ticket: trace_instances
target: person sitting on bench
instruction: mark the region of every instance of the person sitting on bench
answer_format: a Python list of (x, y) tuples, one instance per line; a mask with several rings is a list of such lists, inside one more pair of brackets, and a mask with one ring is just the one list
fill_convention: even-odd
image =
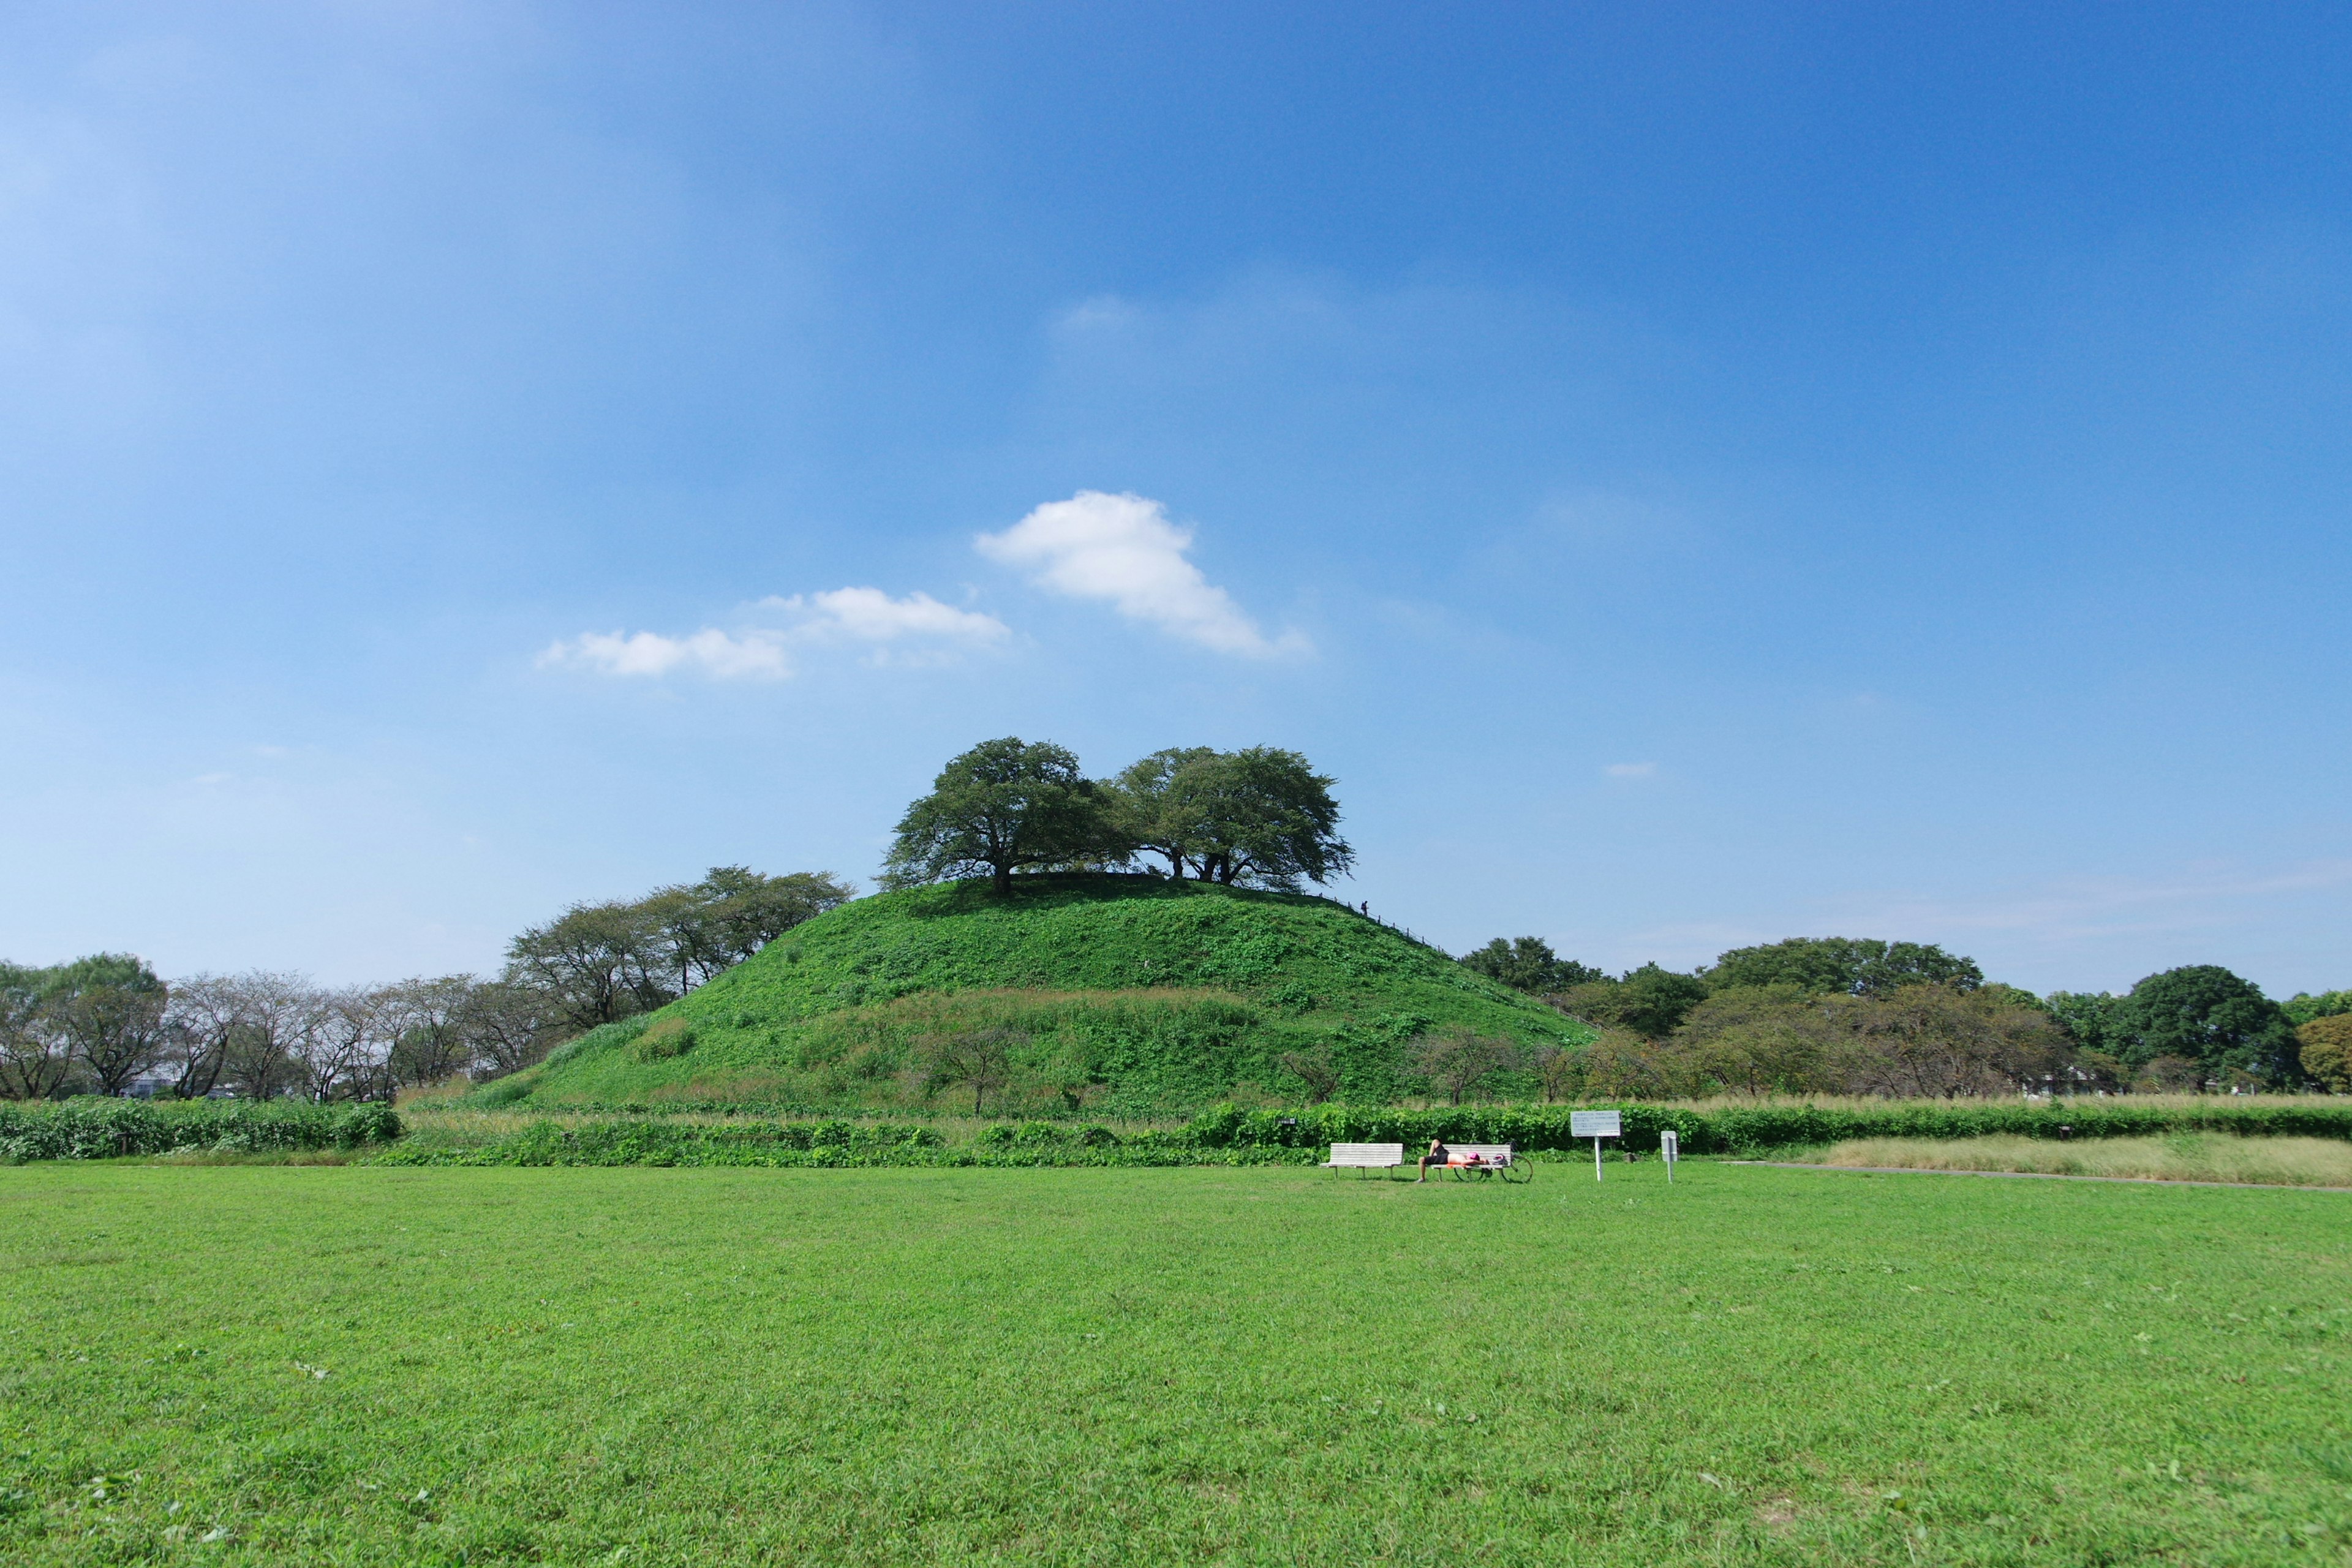
[(1449, 1163), (1451, 1156), (1446, 1145), (1440, 1139), (1432, 1138), (1428, 1151), (1419, 1159), (1417, 1181), (1425, 1183), (1427, 1170), (1433, 1164), (1442, 1168)]

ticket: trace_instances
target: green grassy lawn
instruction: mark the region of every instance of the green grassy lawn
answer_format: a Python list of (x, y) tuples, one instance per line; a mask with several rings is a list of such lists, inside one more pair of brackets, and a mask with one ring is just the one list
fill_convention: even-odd
[(1670, 1189), (1658, 1167), (1545, 1165), (1526, 1187), (1367, 1182), (1295, 1170), (790, 1171), (26, 1166), (0, 1173), (0, 1560), (44, 1563), (2342, 1563), (2352, 1557), (2352, 1197), (2339, 1194), (1811, 1173), (1689, 1163)]

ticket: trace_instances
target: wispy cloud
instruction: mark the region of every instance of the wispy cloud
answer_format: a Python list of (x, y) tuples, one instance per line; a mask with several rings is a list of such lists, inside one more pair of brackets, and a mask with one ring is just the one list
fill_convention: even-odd
[(677, 637), (649, 631), (590, 633), (550, 645), (536, 660), (541, 668), (579, 669), (613, 677), (657, 678), (686, 671), (719, 680), (782, 680), (795, 674), (794, 646), (860, 644), (873, 650), (873, 662), (906, 662), (908, 649), (919, 659), (940, 658), (959, 648), (997, 643), (1009, 636), (1009, 629), (993, 616), (949, 605), (919, 592), (897, 599), (874, 587), (848, 587), (809, 595), (764, 599), (755, 608), (783, 622), (734, 631), (709, 628)]
[(847, 587), (809, 595), (765, 599), (761, 606), (795, 617), (792, 634), (803, 640), (876, 644), (922, 643), (972, 646), (1000, 642), (1011, 635), (1004, 623), (984, 613), (957, 609), (918, 591), (897, 600), (872, 587)]
[(977, 536), (975, 548), (992, 560), (1026, 569), (1039, 585), (1067, 596), (1108, 601), (1122, 615), (1220, 652), (1253, 658), (1308, 651), (1307, 640), (1293, 631), (1270, 640), (1222, 588), (1211, 584), (1186, 555), (1194, 533), (1169, 521), (1161, 503), (1140, 496), (1088, 490), (1066, 500), (1043, 504), (1003, 532)]
[(590, 633), (549, 646), (538, 658), (539, 667), (584, 669), (607, 676), (657, 678), (686, 668), (719, 679), (782, 679), (793, 673), (779, 633), (756, 629), (738, 637), (714, 628), (709, 628), (677, 638), (646, 631), (634, 633)]

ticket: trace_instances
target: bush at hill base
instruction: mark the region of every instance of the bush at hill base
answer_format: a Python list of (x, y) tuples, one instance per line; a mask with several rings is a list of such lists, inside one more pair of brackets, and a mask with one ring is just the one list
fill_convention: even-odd
[[(710, 1124), (643, 1121), (541, 1121), (494, 1143), (468, 1149), (397, 1148), (376, 1157), (378, 1163), (434, 1165), (736, 1165), (826, 1168), (892, 1166), (1137, 1166), (1317, 1164), (1333, 1142), (1401, 1142), (1410, 1154), (1434, 1137), (1452, 1142), (1508, 1143), (1526, 1154), (1575, 1158), (1589, 1152), (1589, 1142), (1573, 1137), (1567, 1106), (1410, 1110), (1321, 1107), (1288, 1114), (1222, 1106), (1177, 1129), (1122, 1134), (1105, 1127), (1053, 1122), (996, 1123), (968, 1144), (951, 1145), (929, 1127), (846, 1121)], [(1957, 1139), (1995, 1134), (2090, 1140), (2198, 1131), (2252, 1136), (2317, 1136), (2352, 1141), (2352, 1107), (2231, 1105), (2137, 1107), (2102, 1104), (2085, 1107), (1890, 1105), (1883, 1110), (1786, 1106), (1699, 1110), (1641, 1104), (1621, 1105), (1623, 1138), (1603, 1141), (1607, 1151), (1655, 1152), (1663, 1131), (1675, 1129), (1686, 1153), (1747, 1155), (1870, 1137)]]
[(323, 1105), (288, 1101), (143, 1100), (88, 1097), (52, 1102), (0, 1103), (0, 1160), (11, 1163), (35, 1160), (107, 1158), (197, 1150), (229, 1152), (353, 1149), (393, 1142), (402, 1135), (401, 1120), (390, 1106), (377, 1101)]
[[(1432, 1029), (1456, 1027), (1508, 1038), (1528, 1050), (1584, 1044), (1591, 1030), (1333, 900), (1139, 876), (1024, 876), (1010, 899), (992, 895), (984, 882), (927, 887), (856, 900), (809, 921), (659, 1013), (604, 1026), (557, 1050), (541, 1068), (490, 1088), (500, 1102), (601, 1110), (622, 1104), (726, 1103), (872, 1112), (955, 1107), (960, 1089), (924, 1071), (927, 1047), (944, 1038), (997, 1030), (1013, 1039), (1012, 1081), (983, 1098), (996, 1114), (1049, 1110), (1128, 1117), (1186, 1113), (1233, 1097), (1297, 1100), (1308, 1088), (1288, 1063), (1326, 1063), (1343, 1102), (1386, 1103), (1425, 1091), (1412, 1064), (1416, 1043)], [(1538, 1079), (1526, 1072), (1496, 1075), (1495, 1091), (1532, 1096)]]

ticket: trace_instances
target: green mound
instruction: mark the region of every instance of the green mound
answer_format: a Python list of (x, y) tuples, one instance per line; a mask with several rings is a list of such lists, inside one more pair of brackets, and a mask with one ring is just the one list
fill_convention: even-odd
[[(1428, 1092), (1412, 1066), (1416, 1040), (1431, 1030), (1460, 1026), (1533, 1047), (1582, 1044), (1588, 1033), (1558, 1014), (1332, 900), (1133, 876), (1024, 877), (1011, 899), (993, 898), (983, 882), (925, 888), (857, 900), (809, 922), (662, 1012), (593, 1031), (497, 1094), (544, 1106), (762, 1105), (832, 1110), (973, 1110), (973, 1092), (932, 1085), (922, 1068), (925, 1042), (999, 1028), (1015, 1036), (1012, 1080), (985, 1097), (988, 1114), (1174, 1115), (1218, 1101), (1303, 1103), (1314, 1091), (1296, 1068), (1328, 1068), (1341, 1101), (1379, 1104)], [(1491, 1089), (1531, 1090), (1531, 1076), (1499, 1074)]]

